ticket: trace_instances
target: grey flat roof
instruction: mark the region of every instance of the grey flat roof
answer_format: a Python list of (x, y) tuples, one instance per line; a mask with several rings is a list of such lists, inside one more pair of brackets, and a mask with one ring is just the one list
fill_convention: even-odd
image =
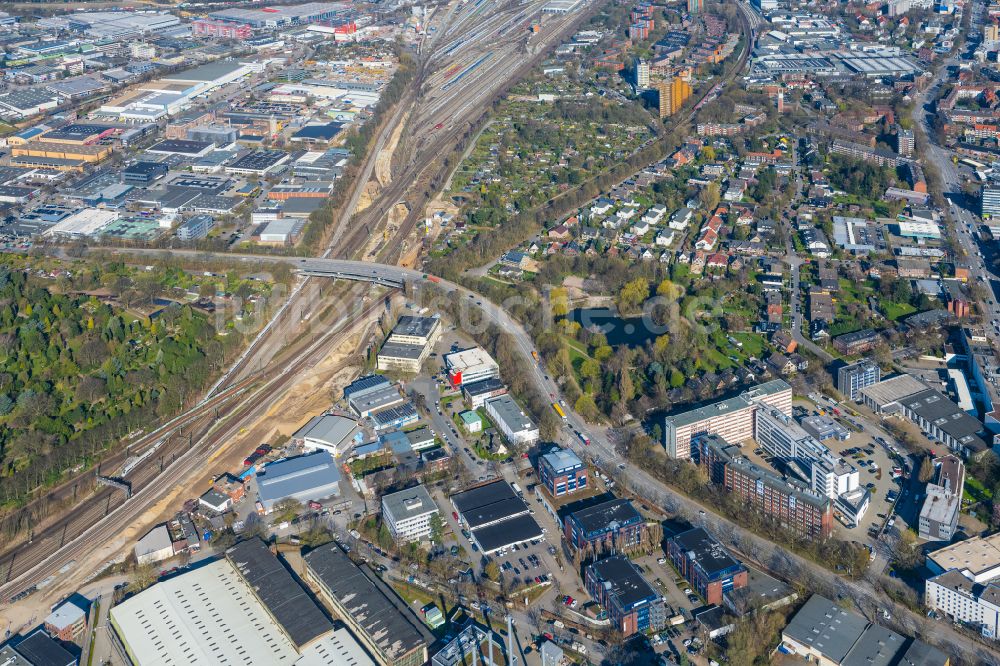
[(4, 666), (32, 666), (32, 664), (14, 650), (12, 646), (8, 645), (0, 646), (0, 664), (4, 664)]
[(435, 435), (428, 427), (422, 427), (405, 433), (407, 438), (412, 445), (416, 445), (423, 444), (429, 441), (433, 442)]
[(396, 404), (402, 403), (404, 399), (396, 385), (386, 382), (363, 392), (349, 396), (349, 402), (351, 407), (360, 413), (366, 411), (372, 411)]
[(381, 375), (369, 375), (357, 379), (346, 387), (344, 389), (344, 396), (347, 398), (354, 398), (359, 397), (381, 387), (391, 386), (390, 381), (385, 377)]
[(412, 360), (417, 359), (424, 353), (425, 346), (421, 344), (413, 344), (394, 342), (390, 341), (385, 342), (378, 353), (381, 357)]
[(789, 384), (783, 380), (778, 379), (763, 383), (736, 396), (666, 417), (666, 422), (676, 427), (680, 427), (701, 421), (711, 417), (716, 417), (731, 412), (747, 408), (752, 405), (751, 398), (771, 395), (790, 388)]
[(457, 510), (472, 530), (479, 526), (515, 516), (528, 511), (528, 506), (514, 491), (506, 481), (500, 480), (453, 495), (451, 499)]
[(928, 484), (926, 488), (926, 496), (920, 511), (920, 517), (941, 524), (950, 524), (952, 518), (960, 508), (960, 495), (954, 495), (947, 492), (940, 485)]
[(509, 395), (504, 394), (487, 401), (487, 405), (496, 412), (498, 418), (514, 433), (522, 432), (534, 429), (536, 426), (531, 419)]
[(411, 488), (381, 496), (383, 511), (388, 513), (397, 521), (425, 514), (439, 509), (423, 485), (418, 485)]
[(308, 438), (320, 441), (331, 446), (336, 446), (346, 439), (352, 436), (357, 427), (357, 422), (345, 417), (333, 415), (322, 415), (313, 418), (304, 426), (294, 434), (294, 438), (301, 439)]
[(390, 659), (396, 659), (433, 642), (434, 638), (424, 626), (392, 590), (365, 567), (359, 567), (334, 543), (329, 543), (312, 550), (303, 557), (312, 575), (320, 581), (350, 614), (352, 618), (365, 632), (376, 646)]
[(326, 199), (314, 197), (289, 197), (281, 202), (281, 209), (286, 214), (299, 214), (310, 213), (322, 207)]
[(747, 584), (743, 588), (729, 590), (723, 593), (727, 599), (739, 609), (745, 605), (748, 610), (769, 605), (792, 597), (797, 594), (791, 586), (763, 572), (748, 566), (746, 568), (748, 572)]
[(901, 374), (881, 381), (871, 386), (861, 389), (862, 394), (881, 406), (896, 402), (927, 389), (927, 386), (911, 375)]
[(948, 657), (938, 649), (916, 638), (903, 654), (898, 666), (944, 666), (948, 661)]
[(187, 155), (196, 155), (208, 148), (215, 145), (211, 142), (175, 139), (165, 139), (148, 148), (146, 152), (153, 153), (165, 153)]
[(74, 666), (78, 660), (46, 633), (39, 629), (17, 644), (13, 649), (33, 666)]
[(469, 383), (462, 383), (462, 390), (471, 397), (488, 394), (502, 389), (506, 389), (506, 386), (499, 378), (493, 377), (488, 378)]
[(783, 634), (803, 645), (810, 646), (835, 663), (842, 663), (867, 626), (867, 621), (860, 616), (846, 611), (827, 598), (814, 593), (783, 630)]
[(282, 628), (291, 641), (299, 650), (324, 634), (333, 630), (333, 625), (316, 603), (264, 543), (260, 538), (254, 538), (237, 544), (226, 551), (226, 556), (254, 591), (257, 597)]
[(588, 567), (602, 583), (610, 584), (609, 596), (615, 597), (622, 608), (628, 609), (641, 602), (658, 597), (656, 592), (645, 579), (634, 564), (627, 557), (620, 555), (615, 555), (598, 561)]
[(946, 396), (934, 389), (928, 389), (907, 397), (901, 401), (906, 407), (950, 436), (972, 451), (981, 451), (988, 447), (986, 443), (976, 434), (983, 430), (983, 424), (965, 412), (955, 403)]
[(685, 532), (675, 535), (672, 539), (679, 547), (693, 559), (708, 576), (743, 565), (731, 556), (727, 549), (705, 530), (699, 527), (695, 527)]
[(206, 64), (197, 67), (161, 77), (163, 80), (184, 82), (188, 81), (209, 82), (227, 75), (243, 67), (242, 63), (235, 61), (218, 61)]
[(556, 447), (541, 456), (541, 459), (556, 473), (566, 470), (574, 469), (582, 466), (582, 461), (572, 450)]
[(579, 523), (587, 534), (608, 528), (613, 522), (622, 525), (636, 524), (643, 521), (641, 516), (628, 499), (617, 498), (582, 509), (571, 514), (572, 518)]
[(400, 317), (398, 322), (392, 331), (392, 335), (403, 335), (417, 337), (428, 337), (433, 331), (440, 321), (439, 317), (428, 317), (409, 315), (404, 315)]
[(851, 649), (841, 666), (889, 666), (901, 650), (905, 642), (905, 638), (897, 633), (879, 625), (871, 624), (863, 633), (859, 639)]
[(541, 538), (543, 535), (540, 527), (530, 514), (525, 514), (485, 527), (471, 530), (472, 535), (484, 553), (489, 553), (504, 547), (514, 544)]

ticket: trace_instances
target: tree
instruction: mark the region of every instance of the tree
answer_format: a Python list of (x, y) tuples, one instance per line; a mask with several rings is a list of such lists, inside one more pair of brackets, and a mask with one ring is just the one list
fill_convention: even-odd
[(720, 199), (720, 189), (718, 183), (712, 182), (702, 188), (699, 194), (699, 201), (703, 209), (707, 211), (712, 211), (718, 206)]
[(619, 309), (623, 314), (636, 312), (642, 304), (647, 298), (649, 294), (649, 283), (643, 278), (639, 277), (629, 281), (622, 288), (618, 297), (618, 305)]
[(921, 483), (926, 483), (930, 481), (934, 474), (934, 466), (930, 456), (923, 456), (918, 474), (918, 478)]
[(284, 522), (289, 521), (297, 516), (302, 511), (302, 504), (293, 498), (285, 498), (276, 503), (274, 507), (274, 521), (279, 522)]
[(433, 544), (438, 545), (442, 543), (443, 539), (444, 523), (439, 513), (435, 512), (430, 519), (430, 540)]
[(483, 575), (490, 580), (495, 582), (499, 582), (500, 572), (499, 566), (495, 560), (490, 560), (485, 566), (483, 570)]
[(550, 296), (550, 300), (552, 308), (552, 314), (556, 317), (562, 317), (567, 315), (569, 311), (569, 302), (566, 288), (559, 287), (551, 289)]
[(920, 565), (921, 551), (917, 543), (916, 537), (911, 530), (905, 529), (900, 532), (900, 536), (894, 547), (894, 552), (895, 560), (899, 567), (905, 570), (911, 570)]
[(127, 590), (130, 593), (137, 593), (142, 591), (154, 584), (157, 580), (158, 576), (155, 564), (147, 562), (138, 565), (131, 575)]

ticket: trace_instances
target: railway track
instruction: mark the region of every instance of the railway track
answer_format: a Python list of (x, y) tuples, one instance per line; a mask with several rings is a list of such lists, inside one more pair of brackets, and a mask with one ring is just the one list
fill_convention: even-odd
[[(600, 3), (596, 1), (591, 7), (565, 19), (534, 48), (535, 54), (524, 59), (516, 46), (517, 37), (511, 36), (491, 46), (495, 51), (504, 53), (507, 59), (497, 69), (480, 67), (474, 71), (469, 84), (461, 93), (433, 99), (430, 111), (439, 111), (451, 104), (461, 102), (451, 120), (453, 131), (441, 131), (423, 135), (411, 146), (409, 159), (403, 158), (406, 165), (381, 192), (377, 200), (353, 220), (352, 227), (332, 253), (341, 258), (353, 257), (369, 242), (377, 227), (398, 203), (407, 203), (409, 211), (391, 241), (377, 251), (376, 256), (383, 261), (391, 259), (401, 248), (404, 241), (414, 230), (422, 214), (422, 203), (430, 196), (429, 185), (440, 173), (440, 169), (429, 175), (425, 173), (431, 167), (441, 163), (441, 156), (449, 153), (461, 142), (461, 133), (471, 130), (493, 100), (504, 92), (509, 85), (525, 76), (545, 55), (553, 44), (587, 18)], [(432, 51), (423, 65), (416, 84), (418, 90), (438, 72), (429, 72), (429, 62), (433, 62), (437, 51)], [(417, 109), (411, 116), (411, 125), (428, 125), (435, 117), (426, 109)], [(529, 21), (531, 15), (511, 10), (519, 20), (522, 15)], [(421, 193), (417, 202), (408, 196), (414, 191)], [(447, 67), (449, 60), (442, 64)]]
[(269, 398), (280, 394), (290, 386), (299, 374), (321, 360), (327, 351), (327, 346), (357, 321), (366, 319), (383, 306), (381, 300), (375, 300), (362, 310), (333, 324), (323, 335), (307, 345), (286, 363), (277, 364), (255, 377), (243, 381), (225, 390), (221, 395), (240, 394), (241, 400), (228, 400), (216, 412), (206, 403), (198, 408), (200, 415), (197, 438), (192, 427), (190, 438), (177, 438), (168, 459), (166, 453), (148, 458), (130, 472), (126, 479), (132, 486), (131, 499), (119, 488), (107, 488), (91, 498), (62, 523), (45, 530), (43, 535), (23, 544), (0, 560), (5, 583), (0, 586), (0, 601), (11, 603), (37, 590), (39, 585), (51, 582), (75, 562), (98, 546), (109, 541), (126, 526), (131, 524), (161, 498), (171, 491), (174, 485), (162, 483), (163, 478), (178, 480), (187, 478), (203, 468), (219, 446), (237, 434), (245, 423), (261, 415), (271, 404)]
[[(54, 524), (46, 518), (52, 507), (76, 502), (81, 495), (91, 491), (93, 478), (97, 475), (116, 476), (133, 460), (140, 459), (161, 448), (160, 455), (171, 453), (170, 439), (172, 434), (187, 429), (204, 416), (214, 412), (242, 394), (245, 389), (252, 382), (251, 378), (232, 385), (225, 390), (213, 396), (191, 410), (171, 420), (150, 433), (142, 436), (121, 449), (110, 454), (91, 467), (78, 473), (44, 495), (3, 519), (3, 534), (13, 535), (42, 528), (50, 529)], [(8, 580), (8, 550), (0, 555), (0, 580)], [(56, 521), (55, 525), (72, 532), (69, 526), (75, 516)], [(23, 522), (37, 522), (37, 524), (24, 526)]]

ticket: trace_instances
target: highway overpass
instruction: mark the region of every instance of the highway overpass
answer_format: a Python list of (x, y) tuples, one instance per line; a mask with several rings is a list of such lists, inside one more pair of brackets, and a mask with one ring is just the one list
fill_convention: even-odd
[(368, 282), (385, 286), (401, 288), (407, 280), (411, 282), (426, 279), (426, 274), (411, 269), (381, 264), (360, 261), (333, 259), (309, 258), (289, 260), (297, 272), (309, 276), (336, 278)]

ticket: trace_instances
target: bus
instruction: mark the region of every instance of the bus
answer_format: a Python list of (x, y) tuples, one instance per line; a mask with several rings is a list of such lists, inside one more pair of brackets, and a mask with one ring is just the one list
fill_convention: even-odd
[(960, 158), (958, 161), (959, 163), (970, 167), (974, 170), (984, 170), (987, 166), (969, 158)]
[(563, 409), (557, 402), (553, 402), (552, 406), (554, 410), (564, 421), (567, 420), (567, 416)]

